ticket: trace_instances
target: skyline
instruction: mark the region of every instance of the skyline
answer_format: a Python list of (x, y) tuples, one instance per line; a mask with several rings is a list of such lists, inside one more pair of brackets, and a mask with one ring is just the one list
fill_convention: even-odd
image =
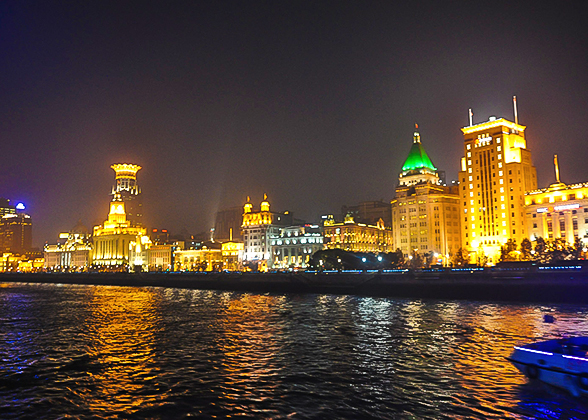
[(587, 6), (577, 1), (566, 8), (529, 6), (525, 3), (500, 7), (482, 4), (469, 8), (421, 3), (407, 5), (305, 4), (227, 3), (220, 5), (99, 2), (95, 3), (0, 4), (0, 47), (5, 58), (0, 107), (0, 137), (5, 151), (0, 158), (0, 196), (25, 203), (34, 220), (34, 246), (50, 242), (81, 219), (87, 227), (102, 223), (107, 213), (113, 163), (130, 162), (143, 166), (138, 182), (144, 192), (146, 224), (179, 233), (184, 227), (193, 234), (211, 228), (218, 209), (242, 205), (247, 195), (255, 199), (267, 193), (274, 208), (313, 222), (320, 214), (338, 212), (342, 206), (369, 200), (392, 200), (400, 169), (411, 147), (414, 123), (418, 123), (422, 142), (435, 166), (446, 173), (448, 182), (456, 178), (464, 148), (460, 128), (469, 125), (468, 108), (473, 108), (475, 124), (494, 116), (513, 120), (512, 96), (517, 95), (519, 123), (526, 126), (528, 146), (538, 171), (539, 188), (554, 182), (553, 155), (558, 155), (563, 183), (587, 181), (585, 139), (588, 56), (588, 42), (581, 19)]

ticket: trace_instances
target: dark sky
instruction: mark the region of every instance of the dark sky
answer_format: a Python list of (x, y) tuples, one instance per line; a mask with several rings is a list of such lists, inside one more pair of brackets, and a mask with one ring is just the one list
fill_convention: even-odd
[(491, 114), (513, 120), (512, 95), (517, 95), (519, 122), (527, 127), (527, 141), (542, 187), (553, 181), (552, 154), (559, 154), (563, 182), (588, 181), (588, 16), (586, 2), (506, 2), (297, 2), (275, 1), (261, 2), (37, 1), (1, 1), (0, 7), (0, 196), (25, 202), (34, 220), (34, 244), (55, 243), (59, 232), (71, 229), (79, 218), (89, 227), (106, 219), (114, 173), (109, 166), (115, 162), (140, 163), (139, 182), (144, 192), (145, 216), (151, 226), (196, 232), (211, 228), (217, 208), (241, 205), (249, 194), (257, 205), (266, 191), (275, 211), (289, 210), (299, 217), (315, 222), (321, 213), (338, 213), (342, 204), (393, 198), (399, 170), (411, 146), (414, 123), (419, 122), (422, 141), (434, 164), (454, 180), (463, 150), (461, 128), (468, 124), (468, 107), (473, 109), (475, 122), (486, 121)]

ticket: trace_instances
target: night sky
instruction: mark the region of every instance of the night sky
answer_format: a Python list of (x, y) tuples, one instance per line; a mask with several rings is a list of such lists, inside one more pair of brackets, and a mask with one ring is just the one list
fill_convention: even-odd
[(36, 1), (2, 1), (0, 5), (0, 196), (25, 202), (34, 221), (34, 245), (56, 242), (58, 233), (72, 228), (79, 218), (89, 228), (106, 219), (114, 175), (111, 163), (134, 163), (144, 166), (137, 178), (143, 190), (147, 225), (195, 233), (211, 228), (216, 210), (243, 204), (248, 194), (257, 206), (266, 191), (274, 211), (288, 210), (308, 221), (317, 221), (321, 213), (339, 213), (341, 205), (393, 198), (399, 171), (410, 149), (415, 121), (419, 124), (422, 142), (434, 164), (455, 180), (463, 151), (461, 127), (468, 125), (468, 108), (473, 108), (475, 124), (493, 115), (513, 120), (512, 96), (517, 95), (519, 122), (526, 126), (527, 144), (538, 172), (540, 188), (554, 181), (552, 157), (557, 152), (564, 183), (588, 181), (588, 9), (585, 2), (553, 2), (549, 8), (538, 2), (454, 2), (447, 6), (436, 2), (262, 2)]

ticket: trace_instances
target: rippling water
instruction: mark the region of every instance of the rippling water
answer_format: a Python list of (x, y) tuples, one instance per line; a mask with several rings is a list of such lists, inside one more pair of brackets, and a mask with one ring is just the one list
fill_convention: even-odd
[[(113, 418), (298, 418), (453, 419), (457, 418), (588, 419), (588, 403), (541, 383), (528, 383), (505, 358), (515, 344), (548, 337), (588, 333), (587, 309), (571, 306), (512, 305), (471, 302), (402, 300), (328, 295), (262, 295), (178, 289), (18, 284), (0, 284), (0, 419)], [(553, 324), (542, 323), (545, 312), (556, 316)]]

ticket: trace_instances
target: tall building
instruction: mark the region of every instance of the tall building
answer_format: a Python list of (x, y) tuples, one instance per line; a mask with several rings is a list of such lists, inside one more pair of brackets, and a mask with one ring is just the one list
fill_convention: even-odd
[(518, 244), (530, 235), (525, 224), (524, 193), (537, 188), (536, 170), (532, 163), (530, 151), (526, 148), (525, 127), (502, 118), (490, 117), (489, 121), (461, 128), (464, 138), (464, 156), (461, 160), (461, 170), (459, 174), (462, 217), (462, 244), (471, 253), (484, 253), (489, 259), (489, 263), (496, 263), (500, 254), (500, 248), (509, 239), (514, 239)]
[(244, 246), (243, 258), (244, 264), (249, 263), (255, 264), (259, 270), (263, 270), (273, 267), (273, 250), (271, 242), (272, 237), (279, 236), (281, 228), (292, 224), (292, 217), (289, 212), (279, 213), (270, 211), (270, 204), (267, 200), (267, 195), (264, 194), (264, 200), (261, 202), (259, 211), (254, 211), (253, 206), (248, 196), (243, 210), (242, 231)]
[(24, 254), (32, 249), (32, 220), (30, 215), (20, 212), (18, 213), (6, 213), (0, 217), (0, 252), (8, 252), (18, 254)]
[(15, 214), (16, 212), (16, 208), (10, 204), (10, 200), (5, 198), (0, 197), (0, 217), (4, 216), (6, 214)]
[(110, 166), (115, 172), (115, 186), (113, 187), (112, 194), (118, 193), (124, 202), (124, 206), (126, 210), (127, 220), (134, 226), (143, 226), (143, 207), (140, 187), (137, 184), (137, 173), (142, 167), (134, 164), (124, 164), (114, 164)]
[(414, 132), (412, 145), (406, 160), (399, 175), (398, 185), (395, 192), (395, 198), (391, 201), (392, 209), (392, 227), (395, 246), (408, 256), (415, 252), (432, 255), (439, 261), (445, 262), (461, 247), (460, 230), (459, 196), (457, 187), (446, 187), (439, 176), (439, 172), (430, 159), (421, 142), (419, 131)]
[(588, 182), (569, 185), (561, 182), (559, 178), (559, 168), (557, 162), (557, 155), (554, 159), (556, 178), (556, 182), (546, 188), (529, 191), (525, 193), (526, 224), (531, 240), (534, 241), (540, 237), (547, 240), (552, 240), (558, 238), (563, 238), (570, 244), (574, 244), (576, 238), (582, 239), (584, 243), (588, 243)]
[[(108, 267), (123, 267), (128, 265), (145, 267), (148, 263), (145, 251), (150, 247), (151, 242), (142, 223), (142, 208), (140, 198), (140, 190), (136, 183), (136, 173), (142, 167), (132, 164), (115, 164), (111, 166), (115, 171), (115, 184), (108, 218), (103, 225), (95, 226), (93, 230), (93, 264)], [(133, 252), (131, 261), (131, 248)], [(127, 210), (128, 205), (132, 210)]]

